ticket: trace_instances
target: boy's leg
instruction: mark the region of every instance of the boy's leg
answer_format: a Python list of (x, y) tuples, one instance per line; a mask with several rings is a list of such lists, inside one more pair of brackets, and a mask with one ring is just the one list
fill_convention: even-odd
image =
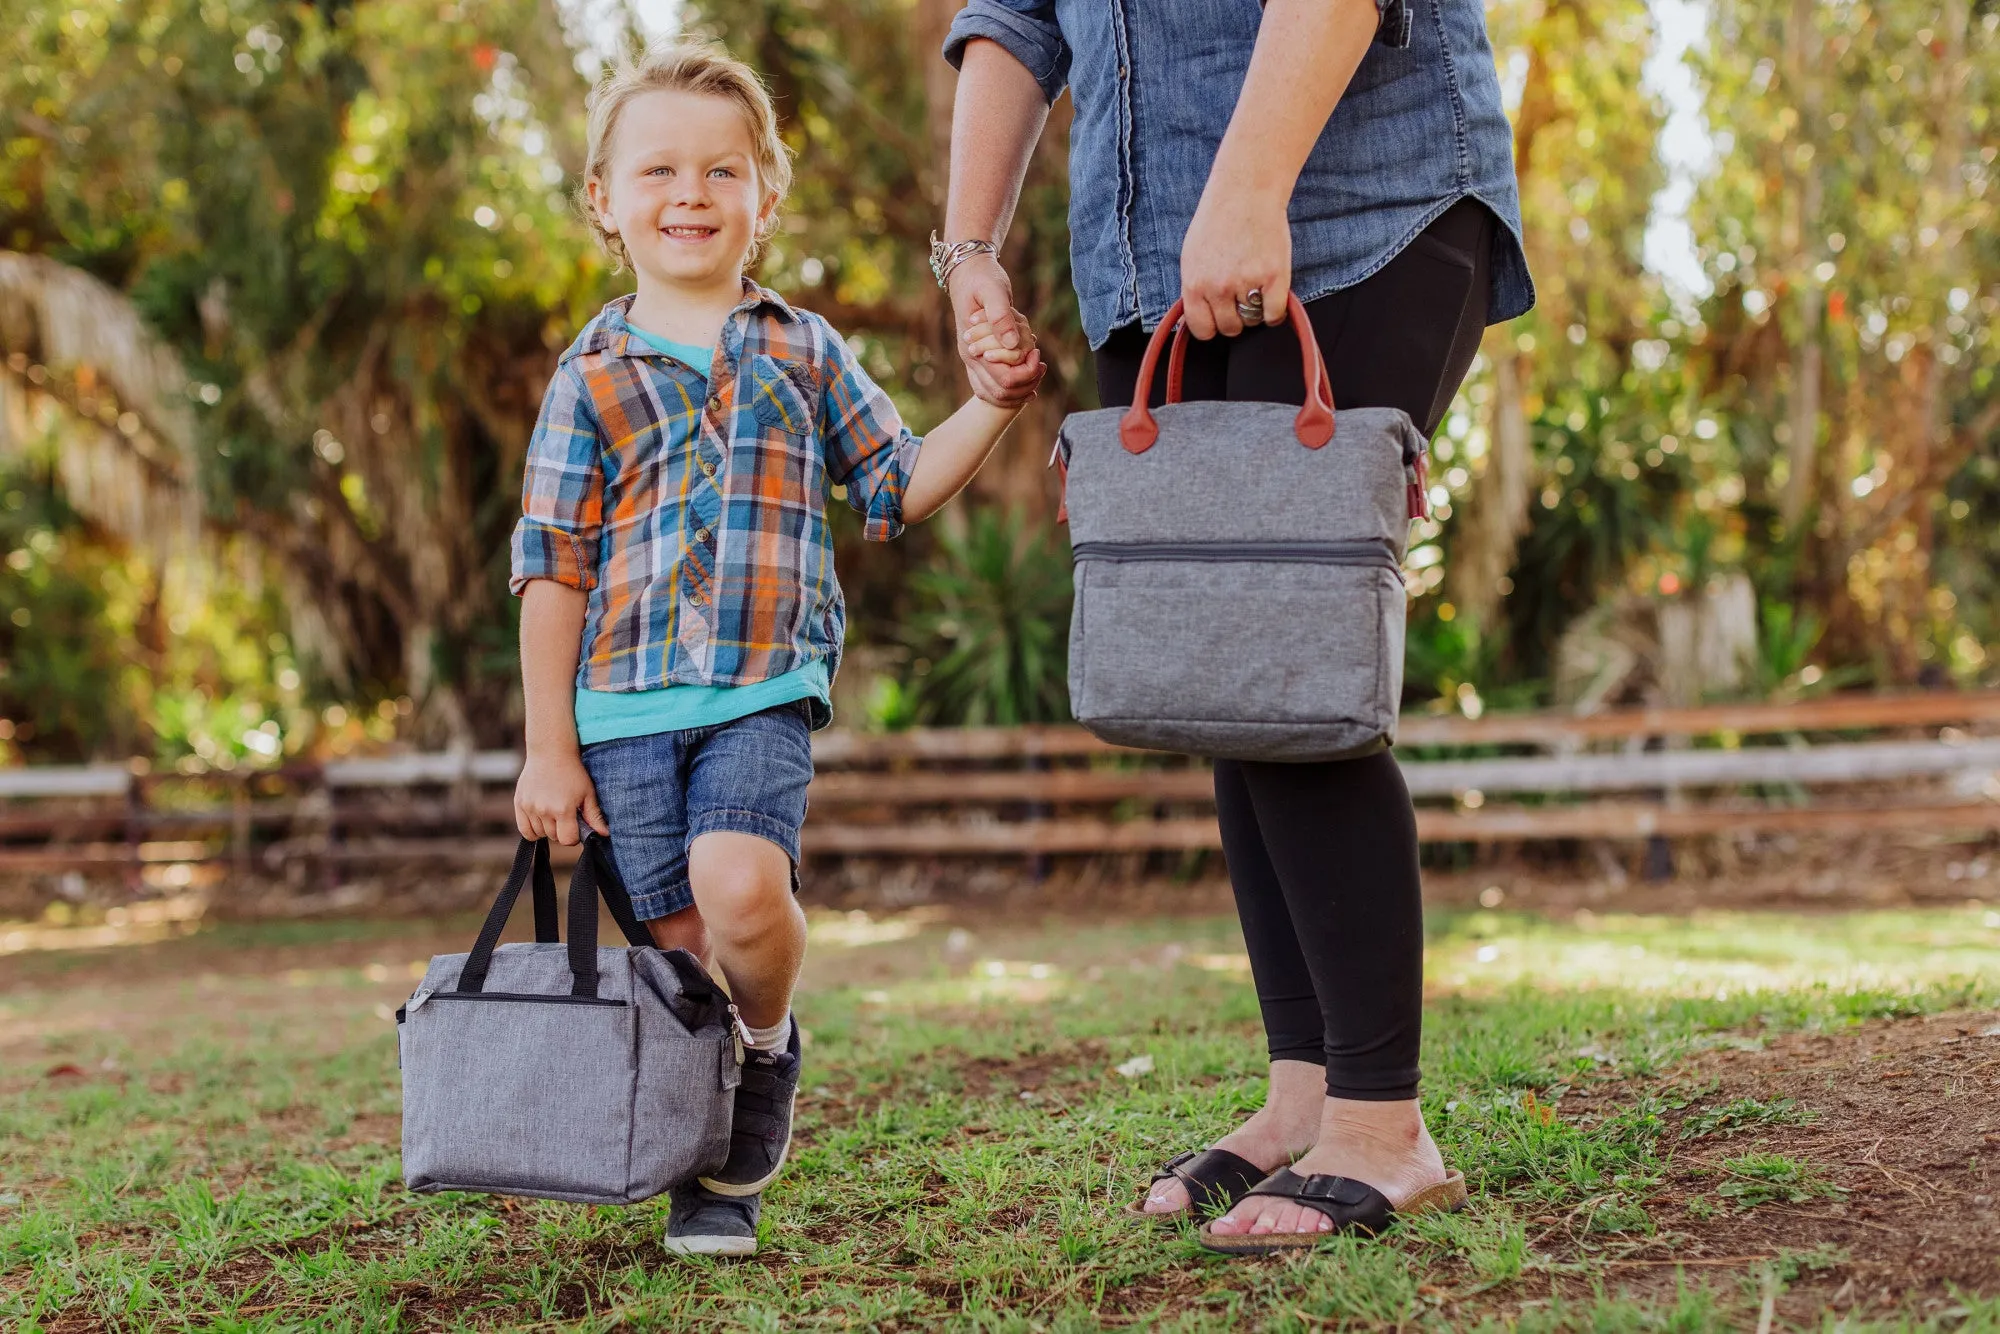
[(789, 1007), (804, 951), (807, 924), (795, 898), (799, 838), (812, 771), (809, 731), (803, 706), (781, 706), (735, 721), (703, 736), (691, 749), (688, 783), (689, 867), (691, 890), (750, 1041), (735, 1099), (730, 1156), (723, 1166), (697, 1184), (721, 1195), (740, 1198), (759, 1194), (780, 1172), (790, 1143), (793, 1106), (800, 1077), (800, 1040)]
[(695, 900), (696, 930), (705, 930), (740, 1015), (751, 1029), (764, 1029), (782, 1023), (790, 1011), (791, 993), (803, 961), (807, 924), (792, 889), (793, 861), (785, 849), (758, 835), (719, 830), (698, 836), (689, 849), (689, 873)]
[(652, 919), (644, 922), (657, 948), (664, 951), (679, 948), (693, 955), (707, 969), (713, 969), (709, 936), (699, 908), (691, 905), (666, 916)]

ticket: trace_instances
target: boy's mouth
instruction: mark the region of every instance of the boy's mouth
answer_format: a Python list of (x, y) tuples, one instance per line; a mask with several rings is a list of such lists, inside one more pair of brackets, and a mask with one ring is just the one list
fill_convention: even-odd
[(690, 243), (704, 242), (717, 234), (719, 228), (694, 225), (669, 225), (660, 229), (661, 233), (671, 240)]

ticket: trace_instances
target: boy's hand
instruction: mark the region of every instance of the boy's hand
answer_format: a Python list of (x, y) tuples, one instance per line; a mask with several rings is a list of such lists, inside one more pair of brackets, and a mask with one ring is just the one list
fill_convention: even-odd
[(973, 376), (975, 395), (1003, 409), (1019, 407), (1022, 392), (1032, 396), (1046, 373), (1035, 336), (1024, 315), (1014, 309), (1011, 329), (982, 317), (966, 328), (962, 338), (962, 354), (969, 365), (978, 363), (1018, 368), (1016, 374), (1021, 386), (1009, 391), (1003, 399), (981, 391), (979, 377)]
[(989, 363), (1016, 366), (1022, 365), (1038, 346), (1037, 340), (1025, 316), (1019, 310), (1013, 310), (1013, 346), (1003, 340), (1001, 328), (993, 321), (982, 317), (969, 326), (962, 335), (966, 356), (979, 358)]
[(583, 830), (578, 819), (579, 808), (589, 827), (607, 838), (611, 831), (598, 803), (592, 781), (577, 752), (553, 756), (530, 751), (517, 784), (514, 806), (518, 832), (526, 839), (551, 838), (566, 846), (575, 846), (582, 841)]

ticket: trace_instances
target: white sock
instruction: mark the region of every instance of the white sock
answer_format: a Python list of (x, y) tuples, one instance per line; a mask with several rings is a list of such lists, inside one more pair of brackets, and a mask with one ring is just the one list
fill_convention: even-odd
[(767, 1028), (758, 1028), (745, 1025), (749, 1038), (749, 1045), (756, 1050), (774, 1054), (782, 1053), (786, 1048), (790, 1039), (793, 1022), (792, 1016), (789, 1012), (778, 1023)]

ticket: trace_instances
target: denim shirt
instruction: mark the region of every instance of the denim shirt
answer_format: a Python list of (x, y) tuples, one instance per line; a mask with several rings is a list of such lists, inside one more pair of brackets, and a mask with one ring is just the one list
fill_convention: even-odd
[[(970, 39), (994, 39), (1034, 75), (1050, 103), (1068, 86), (1076, 104), (1070, 143), (1072, 267), (1085, 330), (1094, 348), (1135, 320), (1151, 329), (1180, 294), (1179, 253), (1245, 77), (1263, 13), (1260, 0), (970, 0), (951, 26), (944, 55), (956, 65)], [(1386, 265), (1425, 227), (1463, 197), (1477, 198), (1496, 215), (1489, 320), (1499, 323), (1525, 312), (1535, 300), (1523, 250), (1513, 148), (1480, 0), (1377, 0), (1382, 26), (1300, 172), (1290, 203), (1294, 291), (1306, 301), (1358, 283)]]

